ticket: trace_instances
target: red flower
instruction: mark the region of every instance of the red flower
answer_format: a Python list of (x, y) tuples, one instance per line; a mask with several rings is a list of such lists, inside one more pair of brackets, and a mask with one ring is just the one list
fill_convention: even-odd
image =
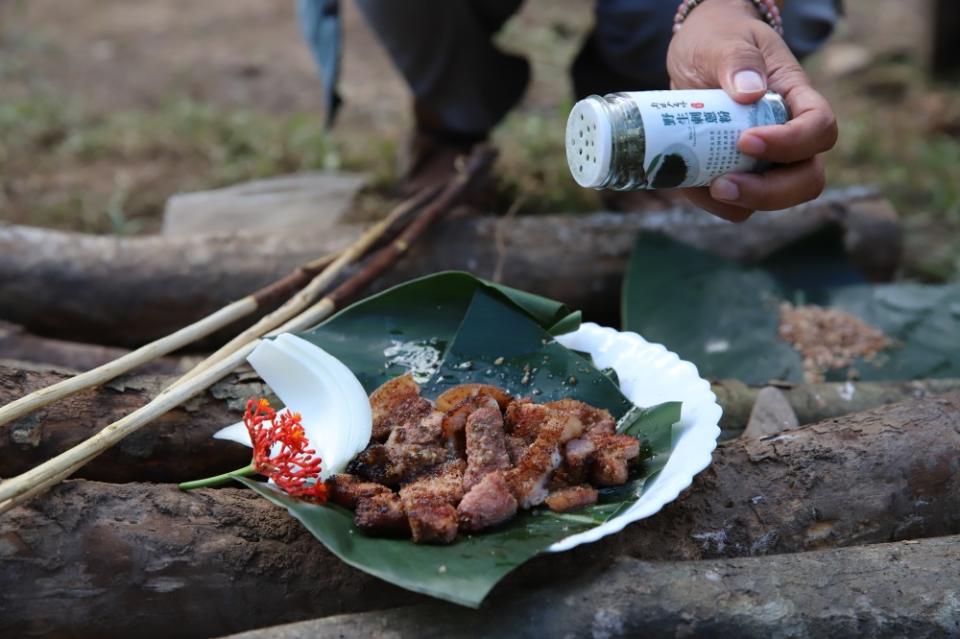
[(285, 412), (278, 416), (266, 399), (250, 399), (247, 404), (243, 420), (249, 432), (253, 448), (253, 464), (256, 471), (270, 478), (289, 495), (318, 503), (325, 503), (327, 496), (326, 486), (319, 478), (321, 470), (321, 459), (315, 456), (316, 450), (310, 448), (298, 413)]

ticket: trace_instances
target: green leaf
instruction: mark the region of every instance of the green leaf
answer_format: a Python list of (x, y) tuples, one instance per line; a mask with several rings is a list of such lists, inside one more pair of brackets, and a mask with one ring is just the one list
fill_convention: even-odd
[[(773, 272), (759, 267), (751, 268), (705, 254), (659, 235), (641, 235), (637, 241), (624, 285), (622, 313), (624, 329), (640, 333), (648, 340), (663, 343), (683, 357), (695, 363), (704, 377), (733, 377), (750, 384), (763, 384), (773, 379), (802, 381), (802, 361), (794, 349), (777, 336), (780, 301), (811, 303), (843, 310), (882, 330), (899, 344), (869, 362), (857, 361), (854, 366), (860, 379), (887, 380), (960, 377), (960, 283), (941, 285), (899, 284), (822, 286), (823, 278), (809, 278), (806, 288), (785, 285)], [(793, 272), (789, 280), (795, 283), (801, 256), (792, 254)], [(843, 380), (848, 376), (848, 370), (828, 372), (828, 379)], [(809, 254), (807, 275), (819, 268)], [(834, 261), (831, 273), (839, 269)]]
[(645, 410), (634, 410), (613, 381), (586, 360), (556, 342), (550, 332), (573, 324), (572, 315), (563, 305), (479, 280), (463, 273), (443, 273), (416, 280), (350, 306), (321, 325), (300, 335), (332, 353), (351, 368), (368, 390), (405, 371), (403, 363), (384, 352), (394, 352), (397, 341), (418, 343), (437, 352), (440, 359), (421, 389), (431, 399), (452, 385), (477, 381), (498, 385), (541, 401), (570, 397), (609, 409), (617, 418), (626, 417), (620, 427), (644, 440), (651, 458), (620, 491), (603, 491), (600, 504), (560, 516), (545, 510), (526, 511), (504, 526), (480, 535), (462, 536), (449, 546), (417, 545), (408, 540), (366, 537), (354, 527), (351, 513), (335, 506), (318, 506), (289, 498), (265, 484), (243, 480), (244, 484), (289, 511), (344, 562), (402, 587), (468, 606), (478, 606), (492, 587), (508, 572), (561, 539), (603, 523), (637, 500), (648, 478), (659, 469), (658, 460), (670, 451), (672, 425), (679, 420), (679, 404), (673, 403)]
[(851, 313), (881, 330), (890, 337), (898, 341), (899, 345), (882, 353), (871, 362), (859, 361), (854, 365), (861, 380), (920, 379), (960, 377), (960, 282), (946, 285), (897, 284), (873, 286), (850, 286), (829, 290), (814, 298), (825, 305)]
[[(461, 605), (477, 607), (495, 583), (516, 567), (539, 553), (557, 539), (586, 530), (597, 524), (592, 522), (562, 520), (548, 515), (518, 517), (491, 534), (462, 536), (451, 546), (414, 545), (410, 540), (369, 537), (359, 532), (353, 524), (353, 513), (337, 506), (309, 504), (289, 497), (264, 483), (242, 479), (243, 483), (276, 504), (285, 507), (336, 556), (352, 566), (406, 589), (444, 599)], [(557, 535), (558, 529), (565, 529), (562, 535)]]
[(751, 384), (762, 384), (772, 379), (799, 381), (802, 377), (802, 360), (792, 347), (778, 338), (778, 305), (784, 296), (773, 276), (760, 269), (747, 269), (680, 244), (660, 235), (643, 234), (638, 239), (628, 266), (622, 300), (623, 329), (637, 332), (649, 341), (662, 343), (685, 359), (694, 362), (704, 377), (735, 377)]
[(301, 335), (336, 356), (355, 372), (366, 390), (370, 392), (389, 379), (406, 372), (402, 358), (390, 358), (383, 354), (390, 349), (409, 345), (411, 349), (419, 347), (425, 356), (432, 350), (436, 351), (438, 360), (455, 334), (476, 292), (481, 289), (510, 303), (526, 318), (545, 330), (568, 332), (579, 327), (579, 312), (573, 313), (563, 304), (501, 285), (489, 283), (462, 272), (444, 272), (411, 281), (355, 303), (332, 317), (319, 327)]

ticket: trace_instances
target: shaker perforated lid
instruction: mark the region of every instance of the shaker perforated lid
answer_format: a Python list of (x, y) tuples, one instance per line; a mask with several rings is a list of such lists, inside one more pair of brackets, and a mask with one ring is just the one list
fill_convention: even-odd
[(573, 177), (580, 186), (591, 188), (603, 187), (611, 170), (612, 140), (611, 124), (608, 113), (603, 107), (602, 98), (591, 96), (575, 104), (568, 118), (566, 133), (566, 152), (568, 164)]

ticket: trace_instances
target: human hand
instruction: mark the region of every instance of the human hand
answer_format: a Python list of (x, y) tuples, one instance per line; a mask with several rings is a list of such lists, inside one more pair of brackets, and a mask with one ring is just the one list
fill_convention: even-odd
[(825, 98), (812, 88), (806, 75), (782, 38), (757, 16), (755, 9), (746, 0), (706, 0), (692, 11), (672, 40), (668, 51), (667, 68), (674, 89), (722, 88), (737, 102), (748, 104), (760, 99), (768, 88), (781, 94), (788, 104), (792, 118), (787, 124), (758, 127), (744, 132), (738, 143), (739, 150), (747, 155), (781, 165), (762, 174), (734, 173), (715, 179), (709, 188), (686, 189), (685, 194), (695, 204), (723, 218), (737, 222), (745, 220), (756, 210), (778, 210), (813, 199), (821, 193), (825, 184), (824, 169), (819, 155), (835, 146), (838, 132), (835, 116)]

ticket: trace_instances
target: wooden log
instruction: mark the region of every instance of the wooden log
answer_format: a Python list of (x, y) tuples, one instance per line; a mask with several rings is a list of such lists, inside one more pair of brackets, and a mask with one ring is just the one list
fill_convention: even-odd
[[(97, 458), (79, 472), (82, 477), (99, 480), (124, 482), (133, 480), (171, 482), (185, 481), (239, 468), (250, 462), (250, 450), (240, 445), (211, 439), (212, 434), (224, 426), (239, 420), (247, 399), (267, 391), (254, 373), (235, 374), (183, 406), (167, 413), (150, 427), (142, 430)], [(0, 429), (0, 473), (7, 477), (19, 474), (79, 443), (113, 421), (143, 405), (173, 380), (174, 376), (139, 375), (120, 378), (104, 386), (81, 392), (16, 421)], [(67, 372), (38, 369), (12, 369), (0, 366), (0, 405), (34, 390), (68, 377)]]
[[(360, 234), (360, 227), (345, 226), (316, 233), (305, 232), (295, 236), (159, 237), (114, 238), (0, 225), (0, 318), (20, 324), (38, 334), (76, 341), (123, 346), (135, 346), (165, 335), (284, 275), (299, 264), (342, 247)], [(896, 265), (898, 252), (899, 242), (900, 232), (887, 204), (863, 188), (829, 193), (812, 203), (782, 212), (765, 214), (735, 226), (690, 207), (651, 213), (530, 216), (509, 219), (472, 215), (448, 218), (371, 288), (375, 291), (429, 272), (459, 268), (487, 278), (500, 271), (503, 283), (558, 299), (587, 312), (590, 319), (616, 325), (619, 317), (618, 302), (622, 275), (637, 231), (658, 230), (693, 245), (732, 258), (754, 260), (827, 226), (846, 230), (851, 237), (871, 236), (870, 251)], [(884, 270), (864, 257), (864, 265), (872, 273)], [(851, 243), (855, 258), (860, 248)]]
[[(908, 400), (926, 398), (960, 390), (960, 379), (934, 379), (884, 382), (833, 382), (813, 384), (782, 384), (777, 386), (784, 394), (795, 412), (801, 425), (809, 424)], [(725, 379), (712, 381), (712, 390), (723, 409), (720, 425), (722, 429), (721, 439), (730, 439), (739, 436), (747, 424), (760, 388), (749, 386), (738, 380)]]
[[(240, 452), (220, 453), (219, 444), (212, 444), (208, 438), (217, 428), (238, 419), (245, 399), (268, 391), (254, 376), (244, 374), (229, 377), (204, 396), (188, 404), (188, 410), (175, 410), (165, 416), (158, 429), (148, 428), (135, 435), (139, 445), (119, 447), (79, 471), (75, 477), (108, 481), (143, 481), (178, 482), (196, 478), (200, 474), (227, 472), (237, 467)], [(136, 375), (123, 378), (103, 389), (84, 391), (73, 400), (49, 405), (44, 411), (17, 421), (0, 430), (0, 469), (8, 476), (23, 472), (92, 435), (112, 419), (146, 403), (152, 394), (173, 382), (176, 377), (165, 375)], [(781, 387), (804, 425), (910, 399), (927, 398), (960, 389), (960, 379), (899, 382), (876, 382), (801, 384)], [(736, 380), (718, 380), (711, 387), (723, 409), (721, 439), (737, 438), (745, 426), (758, 391)], [(42, 368), (21, 369), (0, 363), (0, 405), (66, 378), (69, 372)], [(150, 464), (144, 464), (144, 451), (152, 451)], [(41, 426), (40, 415), (51, 425)], [(182, 458), (192, 461), (188, 466)]]
[[(31, 334), (21, 327), (7, 322), (0, 321), (0, 361), (7, 360), (43, 364), (74, 371), (82, 371), (89, 370), (116, 359), (130, 351), (121, 348), (81, 343), (45, 338)], [(192, 361), (186, 358), (164, 357), (152, 361), (139, 368), (137, 372), (175, 374), (186, 372)]]
[(344, 637), (438, 639), (442, 638), (635, 637), (672, 639), (676, 637), (736, 637), (745, 639), (862, 637), (881, 638), (935, 638), (960, 636), (960, 535), (914, 542), (902, 542), (763, 558), (659, 563), (624, 557), (605, 570), (587, 569), (570, 580), (525, 592), (499, 591), (479, 611), (440, 603), (337, 616), (234, 634), (229, 639), (338, 639)]
[[(22, 226), (0, 226), (0, 318), (23, 326), (33, 333), (75, 341), (126, 347), (137, 346), (166, 335), (282, 277), (301, 264), (344, 248), (362, 232), (361, 227), (345, 227), (336, 232), (300, 236), (238, 235), (167, 238), (160, 236), (122, 238), (69, 233)], [(213, 341), (239, 332), (239, 327), (253, 321), (254, 317), (223, 329)]]
[[(353, 570), (333, 557), (285, 512), (244, 491), (232, 488), (181, 493), (175, 487), (144, 484), (105, 484), (76, 479), (0, 519), (0, 632), (8, 635), (69, 633), (78, 636), (165, 636), (171, 614), (176, 616), (184, 635), (206, 636), (318, 616), (389, 607), (422, 599)], [(653, 518), (629, 526), (623, 533), (565, 554), (540, 556), (511, 575), (497, 590), (506, 594), (575, 579), (587, 566), (606, 567), (618, 556), (657, 561), (757, 556), (960, 533), (960, 469), (955, 462), (960, 443), (960, 394), (948, 398), (910, 402), (800, 429), (770, 441), (734, 442), (721, 446), (714, 464), (697, 478), (690, 492)], [(821, 574), (828, 580), (831, 565), (820, 565)]]

